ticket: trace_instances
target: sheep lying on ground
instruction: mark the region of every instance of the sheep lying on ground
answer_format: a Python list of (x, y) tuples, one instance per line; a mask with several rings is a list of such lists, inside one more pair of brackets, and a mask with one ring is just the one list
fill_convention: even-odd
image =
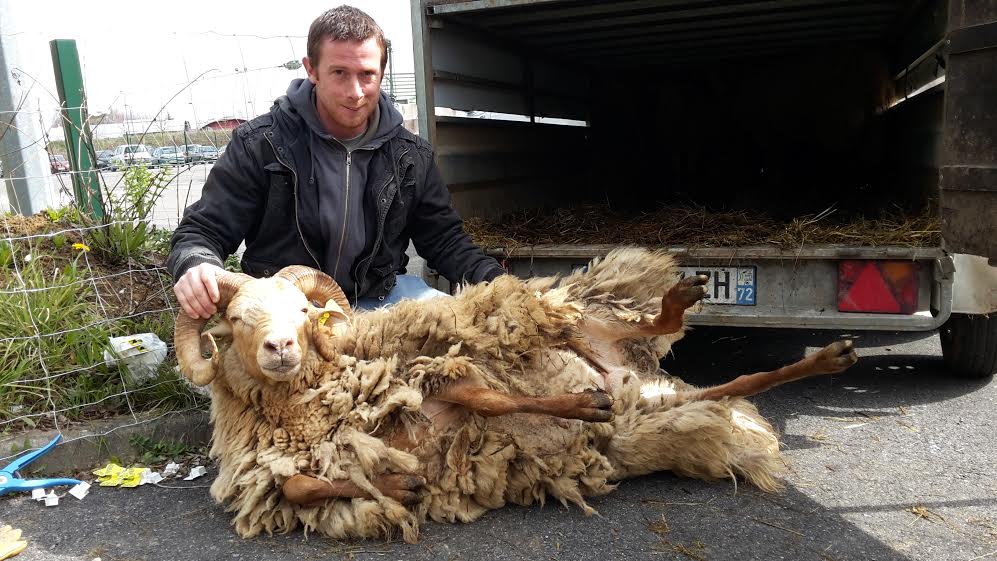
[[(704, 479), (740, 477), (765, 490), (776, 490), (782, 467), (776, 433), (744, 397), (798, 378), (842, 371), (857, 361), (850, 341), (836, 343), (792, 365), (706, 389), (691, 387), (659, 370), (659, 361), (683, 334), (683, 312), (704, 297), (705, 276), (679, 279), (674, 261), (665, 253), (623, 248), (564, 279), (544, 278), (524, 281), (511, 276), (464, 288), (456, 297), (404, 302), (383, 310), (353, 314), (345, 297), (329, 276), (303, 267), (289, 267), (270, 280), (230, 274), (219, 278), (223, 318), (218, 327), (199, 335), (205, 321), (177, 317), (176, 346), (182, 371), (198, 385), (212, 384), (213, 454), (220, 472), (211, 489), (212, 496), (235, 513), (234, 524), (240, 536), (304, 527), (336, 538), (401, 536), (413, 542), (424, 519), (469, 522), (509, 502), (526, 505), (552, 498), (593, 513), (584, 497), (608, 493), (620, 479), (662, 470)], [(214, 341), (231, 335), (229, 346), (220, 352)]]

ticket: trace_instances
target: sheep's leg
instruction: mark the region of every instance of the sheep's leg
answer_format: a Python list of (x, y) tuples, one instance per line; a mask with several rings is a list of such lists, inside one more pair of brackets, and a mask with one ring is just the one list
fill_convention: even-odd
[(557, 417), (595, 422), (606, 422), (612, 418), (612, 399), (606, 392), (589, 390), (579, 393), (565, 394), (550, 396), (536, 397), (513, 395), (482, 387), (459, 383), (451, 385), (432, 397), (438, 400), (458, 404), (482, 416), (490, 417), (515, 413), (531, 413), (551, 415)]
[(683, 278), (669, 289), (662, 297), (661, 311), (657, 316), (634, 323), (627, 323), (616, 321), (585, 319), (582, 324), (582, 330), (588, 338), (597, 354), (606, 358), (607, 350), (601, 347), (600, 342), (611, 343), (638, 337), (652, 337), (677, 333), (683, 328), (684, 311), (707, 296), (705, 286), (709, 279), (708, 275), (695, 275)]
[[(371, 495), (348, 480), (336, 480), (328, 481), (309, 476), (299, 474), (291, 477), (282, 487), (283, 495), (289, 502), (304, 506), (315, 506), (329, 499), (344, 498), (372, 498)], [(417, 504), (421, 499), (421, 489), (426, 483), (425, 479), (419, 476), (403, 474), (390, 474), (379, 476), (372, 480), (373, 485), (386, 496), (407, 505)]]
[(661, 311), (654, 319), (649, 322), (642, 323), (634, 334), (627, 334), (627, 337), (644, 336), (648, 337), (671, 334), (680, 331), (683, 325), (684, 312), (706, 296), (706, 290), (705, 286), (709, 279), (708, 275), (693, 275), (684, 278), (670, 288), (662, 298), (662, 306)]
[(720, 385), (691, 392), (693, 399), (718, 400), (727, 397), (745, 397), (761, 393), (782, 384), (812, 376), (841, 372), (858, 362), (852, 341), (847, 340), (833, 343), (795, 363), (770, 372), (763, 372), (747, 375), (742, 375), (730, 382)]

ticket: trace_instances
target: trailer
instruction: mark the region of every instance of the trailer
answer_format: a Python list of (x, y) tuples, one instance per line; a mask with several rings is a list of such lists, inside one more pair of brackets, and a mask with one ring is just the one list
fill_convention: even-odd
[[(637, 221), (654, 219), (657, 208), (689, 204), (720, 211), (760, 212), (776, 221), (833, 214), (867, 220), (891, 212), (935, 217), (938, 235), (883, 244), (863, 238), (782, 245), (769, 243), (704, 243), (701, 233), (660, 245), (677, 255), (686, 273), (710, 272), (709, 302), (689, 319), (692, 325), (915, 331), (940, 330), (944, 358), (951, 370), (969, 377), (990, 377), (997, 365), (997, 283), (997, 4), (988, 1), (952, 2), (933, 0), (484, 0), (467, 1), (412, 0), (412, 18), (420, 133), (431, 142), (454, 206), (465, 219), (499, 224), (517, 213), (569, 213), (586, 205), (602, 205)], [(608, 224), (597, 240), (508, 243), (487, 247), (516, 276), (566, 274), (625, 241), (628, 227)], [(654, 224), (670, 232), (682, 230), (682, 218)]]

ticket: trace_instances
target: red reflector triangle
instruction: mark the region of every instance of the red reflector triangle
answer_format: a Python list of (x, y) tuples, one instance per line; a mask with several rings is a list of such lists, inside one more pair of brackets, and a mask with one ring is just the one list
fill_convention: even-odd
[(870, 262), (866, 264), (849, 289), (845, 300), (841, 302), (841, 310), (846, 311), (870, 311), (890, 313), (900, 313), (901, 308), (875, 264)]

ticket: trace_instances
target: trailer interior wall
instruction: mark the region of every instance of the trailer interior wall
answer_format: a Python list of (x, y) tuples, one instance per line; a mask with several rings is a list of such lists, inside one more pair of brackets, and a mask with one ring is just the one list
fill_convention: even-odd
[[(881, 169), (886, 147), (885, 116), (876, 113), (890, 102), (888, 63), (885, 54), (870, 45), (850, 45), (837, 48), (812, 49), (799, 53), (658, 70), (649, 87), (636, 87), (638, 80), (601, 83), (591, 119), (596, 153), (608, 156), (594, 160), (600, 166), (595, 175), (604, 183), (618, 187), (611, 191), (613, 204), (638, 208), (659, 201), (691, 201), (718, 208), (761, 208), (785, 218), (819, 212), (832, 204), (868, 209), (873, 198), (888, 200), (887, 170)], [(644, 68), (636, 66), (626, 74), (640, 76)]]
[(962, 0), (951, 4), (945, 109), (946, 120), (941, 179), (942, 197), (942, 230), (946, 248), (953, 252), (988, 257), (992, 266), (997, 266), (997, 103), (997, 3), (992, 0)]
[(467, 2), (425, 6), (432, 49), (421, 79), (432, 86), (435, 107), (472, 111), (575, 118), (590, 124), (584, 128), (461, 118), (436, 118), (434, 142), (456, 206), (464, 215), (493, 217), (523, 207), (608, 200), (615, 205), (643, 208), (661, 201), (693, 202), (731, 208), (764, 209), (787, 218), (830, 207), (865, 212), (896, 203), (915, 211), (937, 200), (944, 94), (940, 85), (890, 108), (908, 92), (913, 79), (922, 83), (945, 73), (933, 55), (916, 61), (945, 35), (947, 3), (938, 1), (897, 1), (687, 2)]

